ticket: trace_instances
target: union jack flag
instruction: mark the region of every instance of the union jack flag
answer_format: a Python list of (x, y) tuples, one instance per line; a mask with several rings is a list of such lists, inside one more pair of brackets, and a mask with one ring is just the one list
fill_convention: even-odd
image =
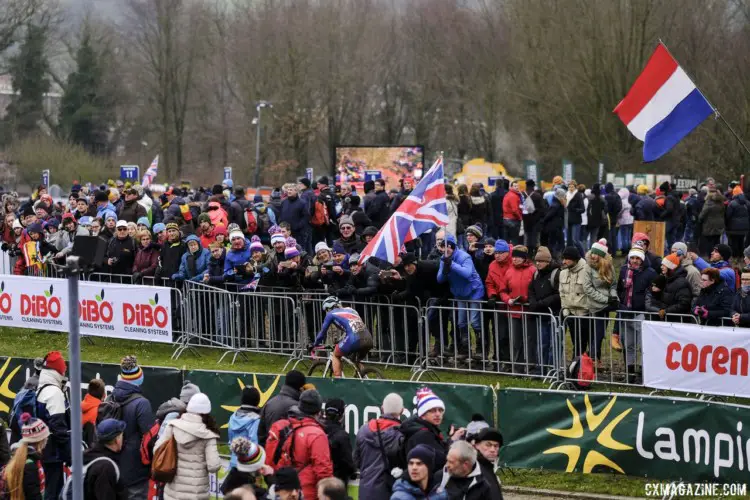
[(159, 155), (156, 156), (150, 165), (143, 177), (141, 185), (144, 187), (147, 187), (151, 185), (157, 175), (158, 171)]
[(394, 263), (396, 257), (404, 244), (416, 238), (423, 233), (437, 226), (446, 226), (449, 221), (445, 196), (443, 161), (441, 156), (433, 165), (417, 185), (362, 252), (358, 262), (363, 263), (371, 257)]

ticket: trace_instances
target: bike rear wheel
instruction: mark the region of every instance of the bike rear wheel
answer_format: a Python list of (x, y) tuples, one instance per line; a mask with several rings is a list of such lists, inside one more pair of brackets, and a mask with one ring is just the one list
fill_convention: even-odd
[(373, 379), (380, 380), (385, 378), (383, 374), (379, 369), (372, 367), (365, 367), (360, 370), (360, 375), (362, 379)]
[(307, 376), (331, 377), (333, 371), (332, 369), (326, 370), (328, 360), (317, 360), (312, 362), (307, 372)]

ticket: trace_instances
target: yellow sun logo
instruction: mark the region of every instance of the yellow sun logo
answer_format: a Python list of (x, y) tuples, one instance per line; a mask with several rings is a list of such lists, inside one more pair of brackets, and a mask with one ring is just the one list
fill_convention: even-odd
[[(265, 392), (261, 389), (258, 383), (257, 377), (254, 373), (253, 378), (253, 385), (260, 393), (260, 400), (259, 407), (263, 407), (273, 394), (277, 386), (280, 379), (280, 375), (277, 375), (270, 387)], [(241, 406), (236, 406), (222, 405), (221, 407), (225, 410), (233, 413), (238, 410)], [(241, 390), (243, 390), (246, 386), (242, 380), (238, 378), (237, 381)], [(228, 423), (222, 426), (221, 428), (228, 428)]]
[[(632, 408), (628, 408), (606, 424), (596, 437), (596, 442), (605, 448), (618, 451), (632, 450), (632, 447), (616, 441), (612, 436), (615, 427), (631, 412)], [(581, 422), (580, 413), (573, 405), (569, 399), (567, 405), (572, 415), (572, 423), (569, 429), (557, 429), (551, 428), (545, 429), (551, 434), (560, 437), (579, 440), (583, 438), (585, 431)], [(604, 422), (615, 404), (617, 397), (612, 398), (598, 415), (594, 413), (588, 395), (585, 395), (585, 418), (589, 432), (595, 432)], [(599, 465), (604, 466), (624, 474), (623, 469), (611, 460), (596, 450), (590, 450), (586, 455), (583, 465), (583, 473), (591, 473), (594, 467)], [(568, 458), (566, 472), (574, 472), (581, 454), (581, 446), (572, 444), (554, 447), (546, 450), (542, 454), (565, 454)]]
[[(12, 359), (8, 358), (0, 369), (0, 392), (1, 397), (10, 399), (12, 402), (16, 395), (9, 387), (12, 380), (16, 374), (21, 368), (21, 364), (15, 368), (5, 377), (5, 373)], [(10, 407), (4, 402), (0, 401), (0, 413), (10, 413)]]

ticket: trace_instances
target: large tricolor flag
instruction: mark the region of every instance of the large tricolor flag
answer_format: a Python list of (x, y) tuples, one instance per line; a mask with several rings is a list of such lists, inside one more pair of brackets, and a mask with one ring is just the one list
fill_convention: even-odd
[(715, 111), (711, 105), (663, 44), (659, 43), (654, 53), (625, 97), (617, 106), (614, 111), (635, 137), (644, 142), (643, 153), (644, 162), (654, 161), (668, 152), (687, 135)]
[(437, 226), (446, 226), (449, 221), (445, 196), (443, 161), (441, 156), (433, 165), (413, 190), (361, 253), (359, 262), (362, 263), (373, 256), (393, 264), (396, 257), (404, 244), (416, 238), (423, 233)]
[(153, 182), (158, 173), (159, 154), (158, 156), (157, 154), (144, 175), (141, 183), (142, 187), (146, 187), (150, 186)]

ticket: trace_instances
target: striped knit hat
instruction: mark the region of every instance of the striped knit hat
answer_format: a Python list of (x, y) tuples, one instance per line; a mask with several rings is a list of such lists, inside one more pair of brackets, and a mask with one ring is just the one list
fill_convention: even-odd
[(239, 471), (252, 473), (260, 470), (266, 462), (266, 456), (264, 448), (244, 437), (238, 437), (233, 439), (230, 446), (231, 450), (237, 457), (237, 468)]
[(143, 382), (144, 374), (138, 363), (135, 355), (128, 355), (121, 359), (121, 370), (119, 379), (134, 385), (140, 386)]
[(250, 253), (257, 251), (261, 252), (265, 252), (265, 248), (263, 246), (259, 237), (257, 236), (253, 236), (251, 240), (250, 249)]
[(608, 253), (607, 240), (603, 238), (598, 241), (592, 245), (591, 249), (591, 253), (597, 255), (601, 257), (606, 257)]
[(635, 257), (639, 258), (643, 261), (645, 261), (645, 253), (643, 249), (637, 246), (633, 246), (635, 247), (632, 247), (628, 254), (628, 258)]
[(286, 247), (284, 253), (287, 260), (300, 255), (300, 251), (296, 248), (296, 244), (297, 244), (295, 239), (291, 237), (285, 240)]
[(445, 406), (442, 400), (435, 395), (429, 387), (424, 387), (417, 390), (416, 394), (417, 402), (417, 413), (420, 418), (426, 413), (435, 408), (441, 408), (445, 411)]
[(280, 233), (275, 233), (271, 234), (271, 245), (275, 245), (277, 243), (286, 243), (286, 239), (283, 234), (279, 232)]
[(662, 265), (666, 266), (670, 270), (675, 270), (680, 264), (680, 260), (676, 253), (674, 253), (667, 256), (662, 259)]
[(34, 418), (30, 413), (24, 413), (21, 417), (22, 427), (21, 429), (22, 441), (28, 444), (38, 443), (49, 437), (50, 432), (46, 424), (40, 419)]

